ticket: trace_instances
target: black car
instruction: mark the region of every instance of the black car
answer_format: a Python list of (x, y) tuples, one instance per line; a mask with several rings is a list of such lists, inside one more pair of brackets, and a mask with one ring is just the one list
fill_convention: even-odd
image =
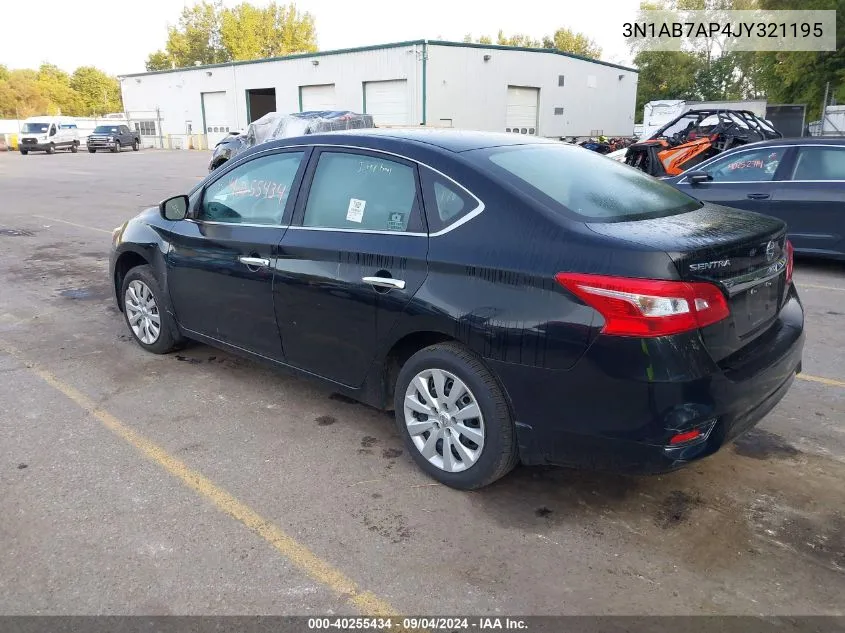
[(331, 389), (379, 408), (394, 409), (399, 430), (416, 463), (439, 481), (458, 488), (478, 488), (505, 474), (517, 463), (579, 465), (642, 473), (667, 471), (712, 453), (765, 416), (785, 394), (802, 363), (803, 309), (792, 281), (792, 257), (782, 220), (700, 202), (653, 178), (581, 147), (519, 135), (423, 130), (372, 130), (323, 134), (265, 143), (238, 156), (184, 195), (171, 198), (115, 229), (110, 266), (117, 304), (142, 348), (164, 354), (188, 337), (322, 380)]
[(793, 138), (761, 142), (734, 149), (700, 165), (693, 170), (665, 181), (698, 199), (775, 216), (787, 223), (789, 238), (798, 253), (822, 257), (845, 259), (845, 139), (821, 138)]
[(230, 132), (227, 136), (217, 142), (213, 150), (211, 159), (209, 163), (209, 171), (212, 171), (219, 167), (229, 160), (234, 156), (248, 148), (247, 143), (246, 136), (238, 132)]
[(108, 125), (98, 125), (87, 138), (87, 146), (89, 153), (94, 153), (99, 149), (107, 149), (115, 153), (120, 151), (124, 148), (131, 148), (135, 151), (140, 150), (140, 134), (136, 131), (132, 131), (126, 124), (112, 124)]

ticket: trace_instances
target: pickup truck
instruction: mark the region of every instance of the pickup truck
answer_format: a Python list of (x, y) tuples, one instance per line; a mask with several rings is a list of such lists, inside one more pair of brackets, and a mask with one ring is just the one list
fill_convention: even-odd
[(87, 138), (87, 148), (90, 153), (94, 153), (99, 149), (108, 149), (115, 153), (121, 151), (122, 148), (131, 148), (135, 151), (140, 150), (140, 136), (138, 132), (130, 130), (129, 126), (122, 124), (116, 124), (112, 125), (98, 125)]

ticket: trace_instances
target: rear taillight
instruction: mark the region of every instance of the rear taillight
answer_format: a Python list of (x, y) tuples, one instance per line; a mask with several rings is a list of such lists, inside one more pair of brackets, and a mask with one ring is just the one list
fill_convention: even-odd
[(794, 250), (793, 246), (789, 240), (787, 239), (785, 243), (785, 248), (787, 260), (786, 265), (786, 285), (790, 284), (792, 280), (794, 265)]
[(728, 317), (730, 312), (725, 296), (716, 285), (708, 283), (653, 280), (575, 273), (558, 273), (554, 279), (600, 313), (606, 319), (602, 332), (609, 335), (648, 337), (664, 336), (705, 327)]

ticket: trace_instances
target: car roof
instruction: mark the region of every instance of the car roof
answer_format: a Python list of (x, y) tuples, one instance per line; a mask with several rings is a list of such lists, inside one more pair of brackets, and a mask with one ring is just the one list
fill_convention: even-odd
[(745, 149), (757, 147), (770, 147), (786, 145), (840, 145), (845, 146), (845, 137), (832, 137), (827, 136), (823, 137), (791, 137), (766, 140), (739, 146), (730, 149), (730, 153), (740, 149)]
[(417, 128), (371, 128), (365, 129), (349, 130), (330, 132), (285, 139), (278, 145), (287, 145), (293, 142), (305, 144), (343, 144), (347, 143), (363, 147), (382, 147), (391, 145), (399, 147), (409, 143), (421, 147), (435, 148), (451, 152), (462, 152), (477, 149), (505, 146), (536, 144), (560, 144), (555, 140), (526, 134), (485, 132), (468, 130)]

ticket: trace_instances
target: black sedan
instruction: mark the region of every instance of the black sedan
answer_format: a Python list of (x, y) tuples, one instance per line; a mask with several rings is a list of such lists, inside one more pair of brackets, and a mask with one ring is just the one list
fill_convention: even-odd
[(110, 272), (117, 302), (135, 339), (146, 351), (167, 353), (188, 337), (321, 380), (330, 388), (374, 406), (394, 410), (399, 431), (418, 466), (443, 483), (462, 489), (480, 488), (505, 474), (517, 463), (587, 466), (642, 473), (667, 471), (710, 454), (760, 420), (781, 400), (801, 366), (804, 313), (792, 280), (792, 253), (782, 220), (699, 202), (666, 184), (586, 149), (517, 135), (438, 131), (373, 130), (316, 135), (270, 142), (243, 153), (207, 177), (188, 194), (172, 197), (114, 230)]
[(768, 141), (743, 146), (724, 153), (679, 176), (665, 179), (677, 188), (701, 200), (772, 215), (787, 222), (789, 238), (798, 253), (821, 257), (845, 259), (845, 139), (819, 138), (794, 138)]

